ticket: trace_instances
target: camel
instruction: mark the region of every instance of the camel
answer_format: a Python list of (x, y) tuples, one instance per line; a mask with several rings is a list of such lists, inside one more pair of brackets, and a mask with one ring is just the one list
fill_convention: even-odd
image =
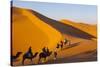
[(59, 42), (56, 47), (57, 49), (60, 48), (62, 49), (63, 47), (63, 41), (61, 41), (59, 45)]
[(59, 45), (61, 46), (61, 49), (63, 49), (63, 44)]
[(58, 52), (54, 51), (54, 60), (58, 59), (57, 58), (57, 53)]
[(24, 64), (25, 59), (27, 59), (31, 60), (32, 63), (32, 59), (36, 57), (38, 54), (38, 52), (37, 52), (33, 55), (31, 48), (30, 46), (28, 53), (27, 51), (23, 56), (22, 62), (23, 66)]
[(39, 55), (39, 59), (38, 64), (40, 62), (43, 57), (44, 61), (46, 61), (46, 58), (50, 56), (52, 54), (52, 50), (51, 53), (48, 48), (46, 52), (41, 52)]
[(56, 48), (58, 49), (60, 46), (60, 44), (57, 44)]
[(11, 60), (13, 61), (17, 60), (17, 58), (23, 53), (21, 52), (17, 52), (15, 56), (11, 56)]
[(69, 43), (68, 46), (69, 44), (70, 46), (70, 40), (64, 39), (64, 41), (63, 41), (65, 45), (68, 43)]
[(61, 49), (63, 49), (64, 43), (63, 41), (59, 42), (62, 43), (60, 45)]

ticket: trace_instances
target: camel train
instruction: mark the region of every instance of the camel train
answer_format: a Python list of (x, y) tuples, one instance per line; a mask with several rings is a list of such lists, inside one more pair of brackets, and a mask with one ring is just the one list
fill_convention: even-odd
[[(49, 50), (48, 47), (45, 47), (43, 48), (41, 53), (36, 52), (36, 53), (33, 54), (32, 49), (32, 47), (30, 46), (27, 52), (23, 54), (22, 59), (22, 64), (24, 65), (25, 60), (28, 59), (32, 62), (33, 65), (33, 61), (32, 60), (38, 56), (39, 57), (38, 61), (38, 65), (39, 63), (43, 63), (48, 59), (46, 58), (53, 54), (54, 58), (55, 61), (57, 58), (57, 51), (53, 51), (55, 52)], [(68, 42), (69, 44), (67, 45), (70, 45), (70, 41), (66, 39), (62, 40), (64, 41), (59, 41), (61, 42), (57, 44), (56, 48), (59, 49), (59, 47), (62, 51), (64, 44), (65, 46)], [(11, 56), (12, 63), (15, 59), (16, 61), (22, 53), (23, 52), (16, 52), (18, 53), (14, 56)], [(45, 60), (42, 60), (43, 59)]]
[[(65, 39), (62, 41), (59, 42), (61, 43), (58, 43), (56, 48), (59, 49), (57, 48), (61, 48), (61, 51), (63, 49), (64, 45), (66, 46), (70, 46), (71, 43), (70, 40)], [(67, 45), (67, 43), (68, 43), (68, 44)]]

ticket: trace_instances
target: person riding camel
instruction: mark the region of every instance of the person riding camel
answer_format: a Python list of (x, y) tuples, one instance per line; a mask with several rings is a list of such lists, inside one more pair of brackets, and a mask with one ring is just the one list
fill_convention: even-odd
[(29, 53), (27, 55), (31, 57), (32, 55), (33, 57), (32, 48), (30, 46), (29, 49), (27, 53)]
[(63, 41), (61, 41), (62, 46), (63, 45)]
[(56, 48), (58, 49), (60, 45), (58, 42)]
[(54, 60), (58, 59), (57, 58), (57, 51), (54, 51)]
[(60, 44), (62, 50), (63, 46), (63, 41), (61, 41), (61, 46)]
[(45, 46), (42, 50), (46, 55), (47, 51), (47, 50)]
[(49, 53), (49, 49), (47, 47), (47, 53)]

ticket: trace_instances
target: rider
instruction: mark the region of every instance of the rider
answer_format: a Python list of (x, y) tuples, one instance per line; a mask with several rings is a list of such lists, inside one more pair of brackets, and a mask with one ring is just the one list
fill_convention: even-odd
[(45, 46), (42, 50), (45, 54), (47, 51)]
[(27, 52), (29, 56), (33, 56), (32, 49), (30, 45), (28, 52)]
[(49, 53), (49, 49), (46, 47), (45, 46), (42, 50), (45, 54)]
[(60, 45), (59, 44), (58, 42), (56, 48), (59, 48)]
[(64, 39), (64, 42), (65, 46), (68, 41), (67, 39)]
[(54, 51), (54, 60), (58, 59), (57, 58), (57, 53), (58, 52)]
[(61, 41), (61, 46), (60, 44), (62, 50), (63, 46), (63, 41)]

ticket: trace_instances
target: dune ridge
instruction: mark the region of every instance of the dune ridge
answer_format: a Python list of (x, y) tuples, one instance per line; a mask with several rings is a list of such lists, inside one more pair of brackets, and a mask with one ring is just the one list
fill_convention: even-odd
[(68, 34), (72, 36), (81, 38), (86, 39), (90, 39), (95, 38), (97, 37), (90, 34), (75, 27), (68, 24), (65, 24), (61, 22), (47, 17), (33, 10), (31, 10), (29, 11), (36, 15), (39, 19), (50, 25), (57, 30), (64, 34)]

